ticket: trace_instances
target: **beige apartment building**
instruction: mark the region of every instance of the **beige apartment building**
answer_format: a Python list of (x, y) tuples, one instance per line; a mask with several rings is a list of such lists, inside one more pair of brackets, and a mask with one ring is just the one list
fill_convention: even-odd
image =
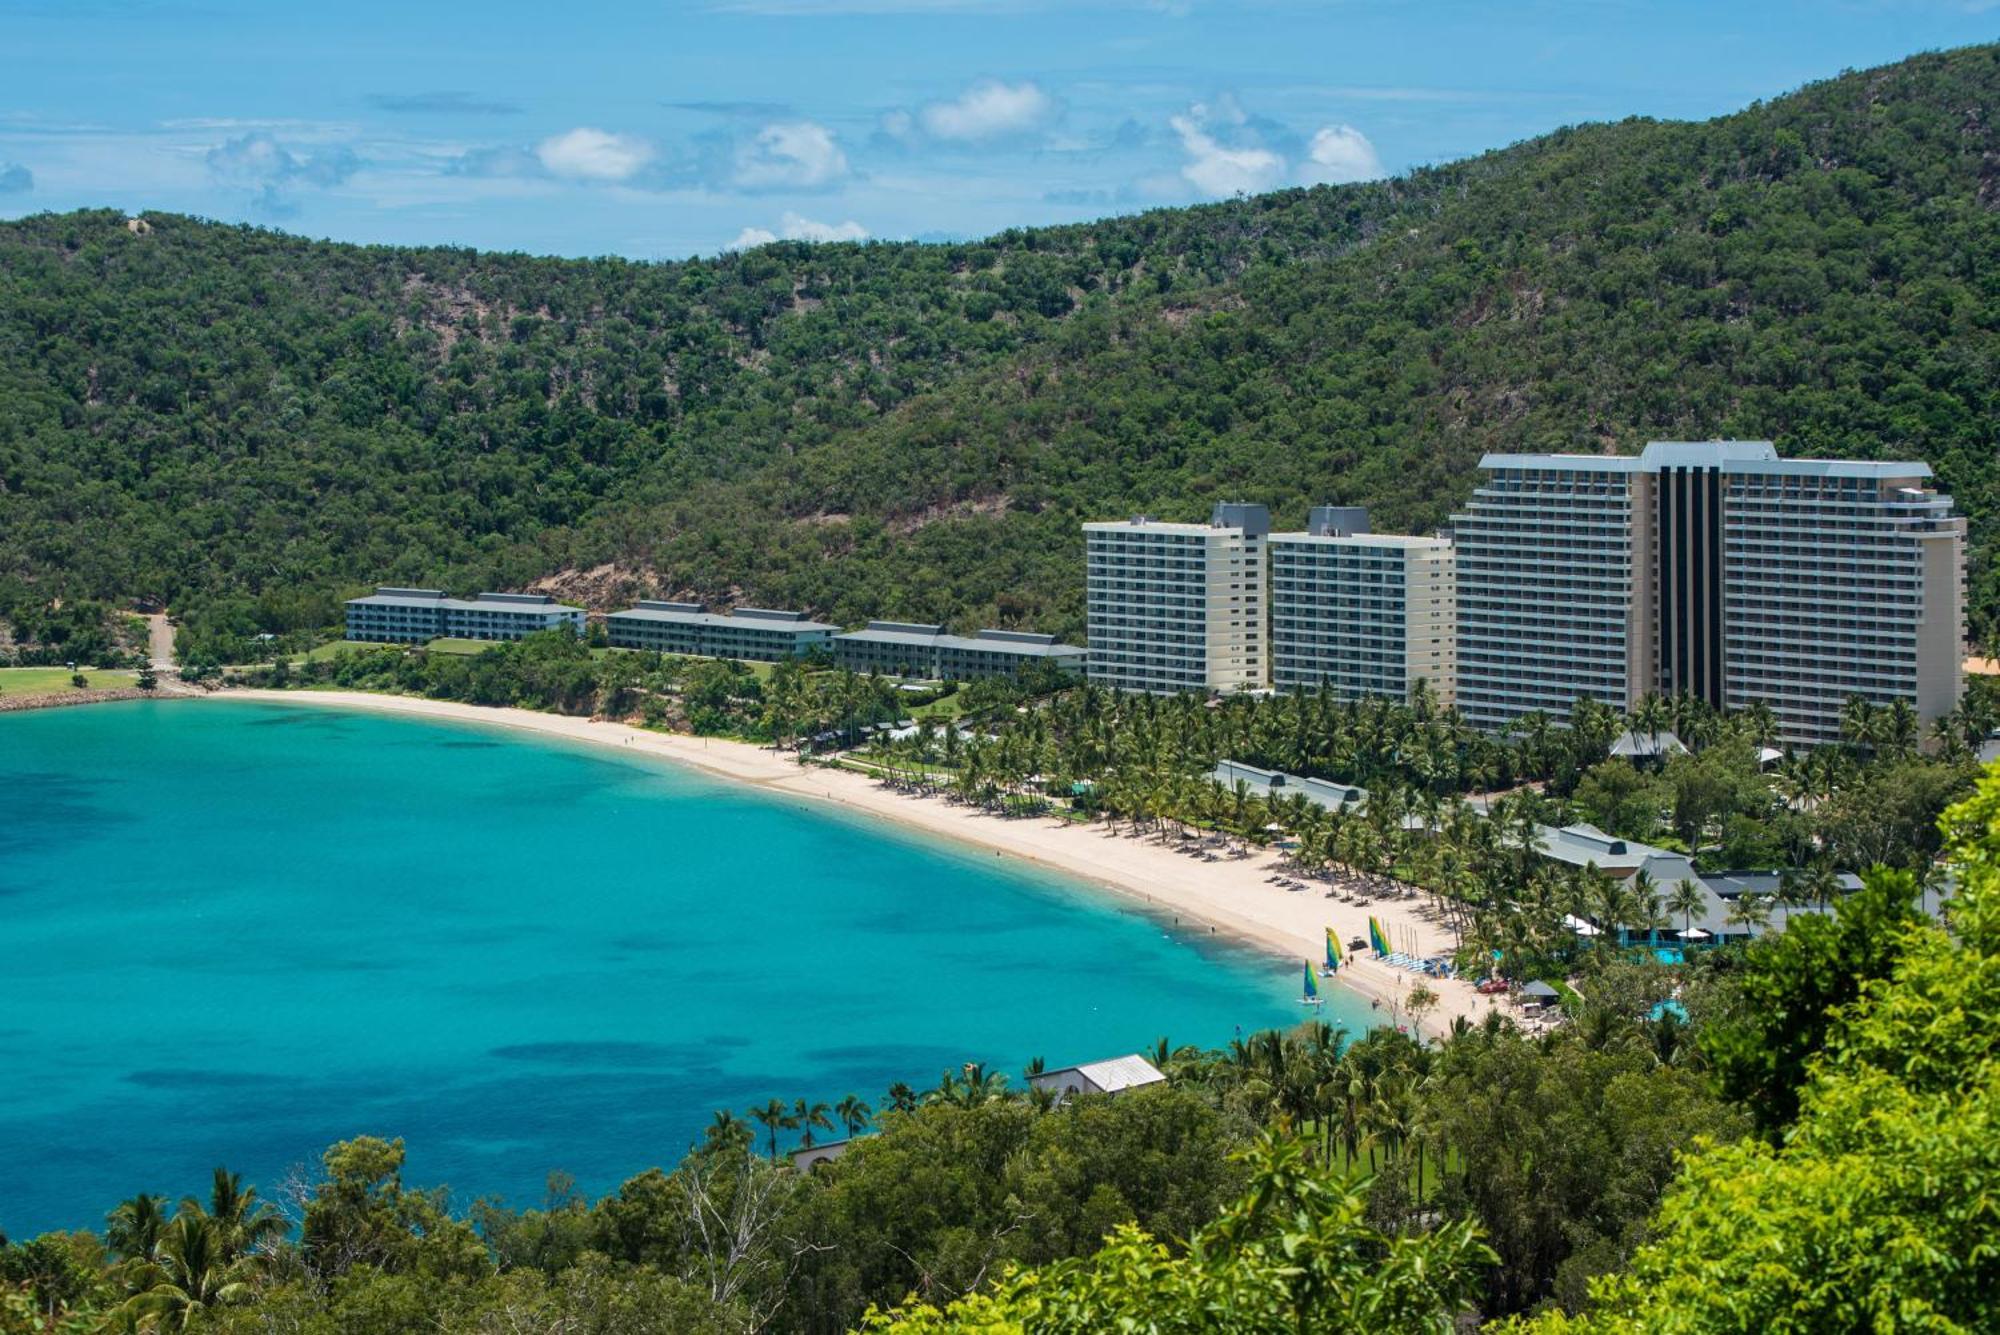
[(1126, 521), (1086, 523), (1088, 675), (1093, 682), (1119, 689), (1157, 693), (1201, 692), (1223, 694), (1268, 687), (1266, 623), (1266, 542), (1270, 528), (1269, 511), (1262, 505), (1228, 503), (1215, 505), (1209, 524), (1165, 523), (1141, 516)]
[(1271, 683), (1282, 691), (1321, 689), (1344, 698), (1383, 697), (1405, 702), (1418, 681), (1427, 683), (1439, 704), (1450, 705), (1455, 688), (1456, 596), (1453, 546), (1447, 538), (1371, 533), (1363, 507), (1314, 507), (1305, 532), (1270, 535)]

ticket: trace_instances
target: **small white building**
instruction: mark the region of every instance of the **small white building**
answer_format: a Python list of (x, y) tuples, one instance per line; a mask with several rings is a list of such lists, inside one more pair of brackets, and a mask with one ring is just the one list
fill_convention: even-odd
[(819, 1142), (809, 1147), (801, 1147), (790, 1154), (791, 1165), (797, 1170), (808, 1171), (821, 1165), (833, 1162), (843, 1157), (852, 1142), (849, 1138), (824, 1142)]
[(1138, 1053), (1046, 1072), (1028, 1078), (1031, 1088), (1054, 1090), (1058, 1106), (1075, 1094), (1117, 1094), (1129, 1090), (1166, 1082), (1166, 1075)]

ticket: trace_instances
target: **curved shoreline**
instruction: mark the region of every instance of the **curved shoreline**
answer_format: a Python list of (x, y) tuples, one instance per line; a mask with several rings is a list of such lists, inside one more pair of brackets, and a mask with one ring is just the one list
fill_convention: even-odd
[[(1365, 919), (1372, 911), (1400, 938), (1412, 933), (1424, 952), (1448, 947), (1448, 933), (1418, 917), (1407, 902), (1382, 903), (1369, 908), (1332, 902), (1313, 892), (1287, 891), (1268, 882), (1280, 859), (1274, 852), (1204, 863), (1156, 842), (1115, 834), (1102, 824), (1083, 826), (1029, 818), (1004, 818), (935, 799), (899, 794), (854, 771), (802, 766), (788, 754), (742, 742), (654, 732), (625, 725), (506, 707), (491, 707), (354, 691), (283, 691), (236, 689), (198, 697), (354, 709), (510, 728), (668, 760), (723, 779), (806, 801), (825, 803), (1065, 874), (1153, 910), (1190, 918), (1246, 944), (1295, 961), (1319, 960), (1328, 925), (1344, 940), (1366, 933)], [(1383, 1022), (1409, 1023), (1399, 1004), (1413, 984), (1412, 975), (1368, 959), (1353, 959), (1333, 980), (1381, 1008)], [(1428, 1033), (1442, 1032), (1456, 1017), (1481, 1018), (1497, 1004), (1461, 980), (1429, 980), (1439, 1002), (1421, 1027)]]

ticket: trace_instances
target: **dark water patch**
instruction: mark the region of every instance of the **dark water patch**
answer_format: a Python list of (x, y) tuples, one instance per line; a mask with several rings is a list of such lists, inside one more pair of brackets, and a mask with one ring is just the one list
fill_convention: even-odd
[(496, 741), (471, 739), (453, 739), (440, 742), (436, 744), (440, 749), (459, 750), (498, 749), (502, 744)]
[(511, 1044), (491, 1049), (487, 1055), (505, 1060), (569, 1067), (646, 1067), (658, 1069), (679, 1069), (714, 1066), (728, 1045), (703, 1042), (679, 1043), (602, 1040), (581, 1040)]
[(164, 1068), (129, 1072), (123, 1078), (126, 1083), (152, 1089), (169, 1090), (221, 1090), (293, 1083), (288, 1077), (260, 1073), (194, 1068)]
[(974, 1057), (965, 1050), (938, 1045), (882, 1043), (845, 1045), (805, 1050), (800, 1056), (816, 1066), (841, 1069), (862, 1068), (875, 1072), (901, 1072), (885, 1077), (890, 1083), (898, 1079), (914, 1082), (930, 1073), (947, 1068), (956, 1069)]

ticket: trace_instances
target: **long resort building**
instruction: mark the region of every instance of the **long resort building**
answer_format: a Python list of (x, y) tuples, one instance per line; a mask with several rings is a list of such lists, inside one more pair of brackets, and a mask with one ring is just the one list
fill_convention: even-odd
[(839, 627), (810, 620), (803, 612), (743, 607), (726, 614), (711, 612), (696, 602), (642, 600), (632, 608), (605, 617), (609, 642), (615, 647), (660, 651), (669, 654), (770, 662), (805, 657), (817, 649), (827, 649)]
[(346, 602), (346, 639), (353, 641), (419, 643), (442, 637), (498, 641), (517, 640), (534, 632), (566, 628), (581, 636), (585, 620), (584, 609), (559, 603), (549, 595), (486, 592), (471, 599), (449, 598), (442, 591), (381, 586), (373, 594)]
[(1638, 457), (1555, 454), (1486, 456), (1487, 480), (1453, 522), (1457, 553), (1457, 704), (1473, 723), (1494, 729), (1537, 710), (1562, 720), (1584, 695), (1627, 711), (1646, 695), (1689, 693), (1719, 708), (1769, 707), (1784, 741), (1814, 745), (1839, 739), (1843, 706), (1856, 695), (1877, 706), (1903, 700), (1929, 721), (1955, 705), (1962, 683), (1964, 523), (1921, 462), (1780, 459), (1768, 441), (1651, 442)]
[(1014, 675), (1030, 665), (1046, 664), (1067, 675), (1082, 675), (1087, 651), (1079, 646), (1057, 642), (1052, 635), (986, 628), (969, 637), (948, 633), (941, 624), (877, 621), (861, 630), (833, 636), (832, 649), (836, 664), (858, 673), (959, 681)]
[(1144, 517), (1086, 524), (1088, 671), (1091, 681), (1117, 689), (1165, 694), (1185, 692), (1232, 693), (1268, 686), (1268, 643), (1265, 635), (1266, 549), (1271, 517), (1263, 505), (1229, 503), (1215, 505), (1209, 524), (1167, 523)]
[(1455, 589), (1453, 547), (1448, 538), (1370, 533), (1365, 508), (1320, 506), (1312, 509), (1306, 533), (1274, 533), (1269, 538), (1272, 685), (1282, 691), (1324, 690), (1345, 699), (1382, 697), (1406, 702), (1419, 681), (1426, 683), (1439, 705), (1450, 705), (1455, 687)]

